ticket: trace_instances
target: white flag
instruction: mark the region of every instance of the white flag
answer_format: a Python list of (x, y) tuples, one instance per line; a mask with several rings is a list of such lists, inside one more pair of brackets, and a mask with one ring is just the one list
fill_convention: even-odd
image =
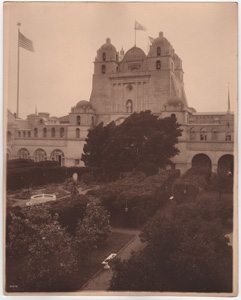
[(136, 21), (135, 22), (135, 28), (133, 29), (138, 30), (146, 31), (146, 28), (142, 25)]

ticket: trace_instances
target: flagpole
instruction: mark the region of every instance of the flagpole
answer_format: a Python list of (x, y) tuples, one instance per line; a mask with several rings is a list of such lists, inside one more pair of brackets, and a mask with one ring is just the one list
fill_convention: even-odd
[[(18, 27), (18, 52), (17, 67), (17, 113), (16, 115), (18, 119), (19, 116), (19, 58), (20, 54), (19, 47), (19, 38), (20, 28)], [(18, 26), (22, 26), (21, 25), (21, 23), (17, 23)]]
[(136, 48), (136, 20), (135, 22), (135, 28), (134, 26), (135, 32), (135, 45), (134, 45)]
[(229, 81), (228, 83), (228, 110), (227, 112), (229, 115), (230, 111), (230, 98), (229, 85)]

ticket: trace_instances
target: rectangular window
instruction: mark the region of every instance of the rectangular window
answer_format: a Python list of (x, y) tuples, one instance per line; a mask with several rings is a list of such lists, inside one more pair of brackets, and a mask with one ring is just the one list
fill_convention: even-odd
[(76, 166), (79, 165), (79, 161), (81, 161), (79, 159), (75, 159), (75, 164)]

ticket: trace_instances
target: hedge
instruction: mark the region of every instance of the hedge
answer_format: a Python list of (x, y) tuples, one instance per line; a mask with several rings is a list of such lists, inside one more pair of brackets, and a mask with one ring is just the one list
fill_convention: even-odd
[(103, 187), (88, 192), (87, 195), (92, 195), (101, 200), (101, 204), (111, 213), (111, 223), (113, 226), (136, 227), (141, 227), (149, 218), (155, 214), (157, 210), (166, 204), (171, 194), (171, 189), (173, 181), (179, 176), (179, 171), (172, 170), (168, 171), (163, 171), (156, 175), (145, 178), (140, 172), (132, 173), (132, 176), (126, 176), (129, 174), (123, 174), (124, 178), (108, 184)]
[(74, 173), (78, 173), (78, 178), (80, 179), (82, 175), (89, 173), (95, 174), (95, 169), (91, 169), (86, 167), (74, 167), (66, 168), (68, 167), (48, 166), (35, 163), (32, 165), (27, 167), (23, 167), (21, 163), (19, 163), (19, 167), (11, 168), (7, 168), (7, 190), (14, 190), (22, 188), (27, 188), (32, 185), (33, 186), (40, 186), (45, 184), (54, 183), (59, 183), (63, 182), (68, 178), (72, 177)]

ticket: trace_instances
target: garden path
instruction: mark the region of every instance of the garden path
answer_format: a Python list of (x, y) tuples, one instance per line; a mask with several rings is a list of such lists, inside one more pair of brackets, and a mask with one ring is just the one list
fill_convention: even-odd
[[(108, 290), (113, 273), (112, 269), (101, 269), (83, 286), (82, 291), (106, 291)], [(117, 257), (121, 259), (122, 260), (126, 260), (131, 256), (131, 252), (134, 251), (139, 251), (145, 247), (145, 246), (146, 245), (141, 242), (139, 237), (140, 231), (132, 229), (114, 228), (112, 228), (112, 231), (123, 233), (126, 233), (135, 234), (135, 236), (117, 253)]]

